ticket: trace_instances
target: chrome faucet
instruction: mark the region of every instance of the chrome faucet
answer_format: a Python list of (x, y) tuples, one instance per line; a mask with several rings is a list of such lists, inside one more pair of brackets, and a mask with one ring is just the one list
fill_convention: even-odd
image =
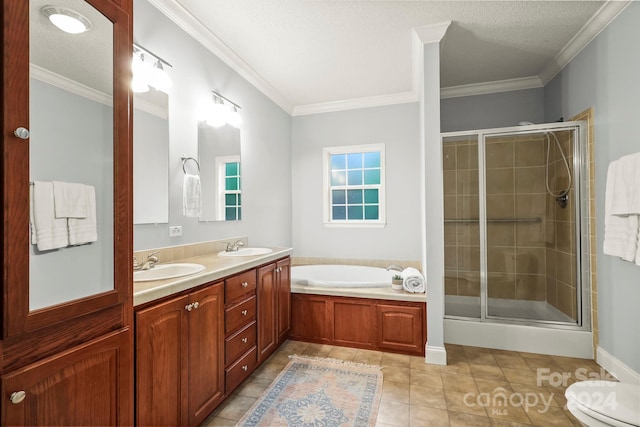
[(386, 268), (387, 272), (388, 271), (392, 270), (402, 272), (404, 269), (402, 267), (395, 265), (391, 265)]
[(146, 257), (140, 265), (134, 255), (133, 262), (133, 270), (147, 270), (153, 268), (159, 261), (157, 255), (160, 251), (154, 251), (146, 256)]
[(239, 248), (245, 245), (244, 244), (241, 240), (236, 240), (235, 242), (231, 243), (232, 242), (227, 242), (226, 247), (226, 252), (238, 251)]

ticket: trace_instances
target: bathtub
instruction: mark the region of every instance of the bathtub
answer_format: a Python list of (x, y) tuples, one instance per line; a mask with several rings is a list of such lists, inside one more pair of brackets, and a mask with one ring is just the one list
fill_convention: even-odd
[(399, 273), (396, 271), (388, 271), (383, 268), (352, 265), (305, 265), (291, 267), (291, 280), (292, 284), (320, 288), (389, 288), (391, 285), (392, 276)]

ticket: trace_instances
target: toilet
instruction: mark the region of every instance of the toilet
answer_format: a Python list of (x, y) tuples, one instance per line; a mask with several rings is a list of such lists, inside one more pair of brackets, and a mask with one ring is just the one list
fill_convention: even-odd
[(573, 384), (566, 389), (565, 396), (567, 400), (567, 408), (578, 420), (590, 427), (616, 426), (621, 427), (640, 427), (640, 385), (619, 382), (596, 380), (598, 381), (582, 381)]

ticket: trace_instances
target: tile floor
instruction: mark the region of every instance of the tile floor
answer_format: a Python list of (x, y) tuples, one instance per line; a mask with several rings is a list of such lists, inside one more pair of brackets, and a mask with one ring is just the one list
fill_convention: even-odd
[(468, 427), (475, 426), (578, 426), (582, 425), (565, 408), (564, 390), (577, 379), (613, 379), (592, 360), (579, 359), (447, 344), (448, 366), (426, 365), (423, 358), (389, 353), (291, 341), (287, 341), (230, 396), (202, 425), (209, 426), (233, 426), (248, 410), (288, 362), (288, 355), (296, 354), (352, 360), (383, 366), (383, 389), (376, 425), (377, 427), (434, 426)]

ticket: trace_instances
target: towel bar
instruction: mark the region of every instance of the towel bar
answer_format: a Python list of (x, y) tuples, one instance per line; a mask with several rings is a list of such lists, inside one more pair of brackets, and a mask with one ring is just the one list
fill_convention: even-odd
[[(516, 223), (527, 222), (538, 223), (543, 221), (539, 216), (535, 218), (516, 218), (494, 219), (487, 219), (487, 222), (500, 223)], [(444, 222), (447, 223), (468, 223), (479, 222), (479, 219), (445, 219)]]
[(195, 162), (197, 169), (197, 175), (201, 174), (200, 173), (200, 167), (199, 163), (194, 157), (190, 157), (183, 155), (182, 157), (181, 155), (182, 164), (184, 173), (187, 174), (186, 168), (185, 167), (185, 163), (189, 160), (193, 160), (191, 161)]

